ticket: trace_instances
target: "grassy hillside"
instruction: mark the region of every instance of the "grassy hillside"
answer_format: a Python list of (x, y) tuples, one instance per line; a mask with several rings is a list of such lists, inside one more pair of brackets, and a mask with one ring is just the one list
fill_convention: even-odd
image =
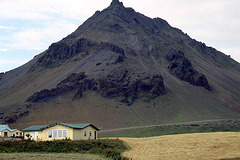
[(132, 149), (124, 153), (124, 156), (134, 159), (143, 160), (148, 159), (155, 160), (159, 159), (164, 160), (190, 159), (188, 160), (203, 159), (236, 159), (240, 157), (240, 133), (228, 132), (224, 133), (219, 132), (215, 133), (203, 133), (193, 134), (171, 135), (158, 137), (144, 138), (122, 138)]
[(100, 132), (100, 136), (103, 137), (133, 137), (137, 138), (142, 137), (147, 137), (158, 136), (175, 134), (194, 133), (218, 132), (240, 132), (240, 120), (223, 120), (221, 121), (204, 122), (198, 123), (178, 124), (170, 125), (166, 125), (150, 127), (146, 127), (135, 129), (129, 129), (108, 131), (104, 131)]

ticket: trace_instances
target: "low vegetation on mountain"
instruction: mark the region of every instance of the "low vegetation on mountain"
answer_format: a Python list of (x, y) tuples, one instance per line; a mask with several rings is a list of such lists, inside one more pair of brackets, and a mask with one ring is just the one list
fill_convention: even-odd
[(167, 135), (177, 134), (196, 133), (217, 132), (240, 132), (240, 120), (221, 120), (217, 121), (201, 122), (197, 123), (181, 124), (166, 125), (160, 126), (146, 127), (135, 129), (130, 129), (122, 130), (111, 132), (104, 132), (100, 134), (100, 137), (133, 137), (137, 138), (142, 137), (149, 137)]

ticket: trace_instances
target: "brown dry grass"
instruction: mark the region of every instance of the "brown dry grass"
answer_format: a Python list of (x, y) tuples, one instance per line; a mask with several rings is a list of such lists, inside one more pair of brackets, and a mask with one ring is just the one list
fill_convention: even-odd
[(200, 160), (204, 159), (208, 160), (212, 159), (233, 158), (240, 157), (240, 133), (232, 132), (227, 132), (225, 133), (219, 132), (215, 133), (202, 133), (192, 134), (172, 135), (156, 137), (146, 138), (120, 138), (123, 140), (128, 143), (128, 144), (132, 149), (124, 153), (124, 156), (131, 158), (134, 160), (147, 160), (145, 159), (158, 160), (156, 159), (167, 160), (194, 159)]
[(37, 153), (8, 153), (10, 154), (5, 153), (1, 153), (0, 156), (0, 160), (20, 160), (18, 159), (25, 160), (60, 160), (95, 160), (106, 160), (108, 159), (102, 156), (95, 155), (83, 154), (69, 154), (55, 153), (51, 154), (47, 153), (46, 154), (42, 153), (43, 154)]

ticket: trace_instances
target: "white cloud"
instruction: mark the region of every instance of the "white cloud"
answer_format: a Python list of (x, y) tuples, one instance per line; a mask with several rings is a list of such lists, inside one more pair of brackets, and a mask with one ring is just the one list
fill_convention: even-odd
[(9, 29), (14, 29), (14, 27), (2, 26), (0, 26), (0, 29), (8, 30)]
[(0, 49), (1, 52), (5, 52), (9, 50), (10, 49), (0, 48)]
[(49, 14), (56, 14), (66, 18), (82, 19), (88, 18), (89, 14), (93, 14), (96, 10), (102, 9), (108, 5), (109, 3), (110, 5), (110, 0), (108, 2), (105, 0), (67, 0), (69, 1), (63, 0), (50, 0), (52, 1), (46, 0), (37, 1), (33, 0), (13, 0), (7, 1), (4, 0), (0, 1), (0, 15), (1, 15), (0, 19), (12, 18), (21, 19), (35, 19), (42, 20), (51, 19), (51, 15)]
[(9, 48), (19, 49), (36, 50), (42, 50), (47, 48), (50, 44), (63, 38), (73, 31), (77, 28), (77, 26), (71, 23), (63, 22), (55, 22), (57, 23), (52, 23), (47, 25), (46, 27), (33, 29), (25, 29), (25, 30), (14, 33), (11, 37), (12, 41), (6, 46)]
[(16, 19), (48, 19), (48, 17), (45, 13), (41, 12), (40, 11), (40, 10), (36, 8), (44, 6), (38, 5), (39, 1), (18, 0), (14, 0), (8, 1), (2, 0), (1, 2), (0, 0), (0, 11), (1, 19), (15, 18)]

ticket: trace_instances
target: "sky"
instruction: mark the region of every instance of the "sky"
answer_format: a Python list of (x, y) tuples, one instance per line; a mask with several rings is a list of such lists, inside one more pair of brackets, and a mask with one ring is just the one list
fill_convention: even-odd
[[(0, 0), (0, 72), (5, 72), (13, 69), (31, 60), (36, 55), (47, 49), (52, 43), (60, 40), (73, 32), (80, 25), (98, 10), (100, 11), (109, 6), (112, 0), (42, 0), (38, 1), (34, 0)], [(138, 12), (152, 18), (159, 17), (166, 20), (172, 26), (180, 29), (192, 38), (202, 42), (230, 56), (240, 63), (240, 0), (159, 0), (119, 0), (127, 7), (132, 7)]]

